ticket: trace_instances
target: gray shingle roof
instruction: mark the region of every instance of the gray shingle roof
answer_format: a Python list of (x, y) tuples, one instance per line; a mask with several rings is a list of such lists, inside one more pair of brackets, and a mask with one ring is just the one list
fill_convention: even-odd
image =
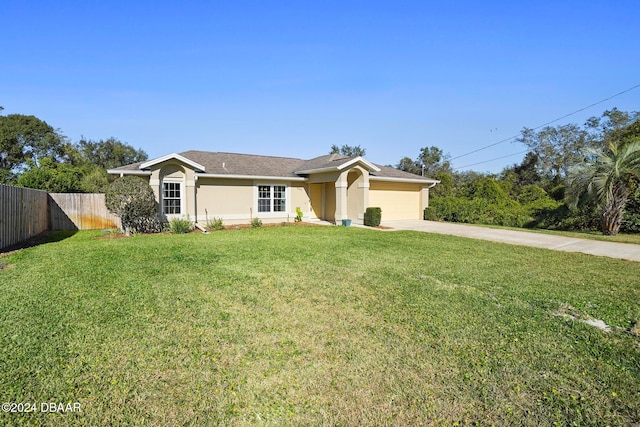
[(281, 177), (294, 177), (299, 176), (294, 173), (305, 161), (301, 159), (291, 158), (232, 153), (196, 151), (195, 150), (178, 153), (182, 156), (198, 163), (205, 167), (205, 173), (209, 174), (240, 175), (268, 176)]
[[(336, 154), (330, 154), (321, 156), (308, 160), (292, 158), (232, 153), (190, 150), (178, 154), (205, 167), (205, 174), (259, 176), (288, 177), (301, 177), (297, 172), (337, 167), (355, 158)], [(381, 171), (371, 171), (371, 175), (375, 177), (420, 180), (430, 181), (430, 179), (388, 167), (375, 164)], [(139, 167), (144, 161), (116, 168), (110, 171), (140, 171)]]

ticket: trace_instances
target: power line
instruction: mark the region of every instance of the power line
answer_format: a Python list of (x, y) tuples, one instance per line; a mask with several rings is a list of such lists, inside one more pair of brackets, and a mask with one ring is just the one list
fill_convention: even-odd
[[(573, 112), (545, 123), (536, 127), (532, 128), (532, 130), (536, 130), (578, 113), (607, 101), (630, 91), (640, 87), (640, 84), (638, 84), (625, 90), (610, 96), (599, 101), (577, 110)], [(452, 158), (449, 160), (454, 160), (459, 158), (464, 157), (497, 145), (511, 140), (516, 138), (521, 134), (518, 134), (488, 145), (458, 156)], [(485, 162), (491, 161), (490, 159)], [(494, 160), (499, 160), (497, 159), (491, 159)]]
[(488, 163), (493, 161), (502, 159), (518, 155), (523, 154), (529, 151), (530, 150), (525, 150), (523, 151), (496, 158), (483, 161), (463, 166), (459, 167), (453, 168), (455, 170), (462, 169), (473, 166), (481, 164)]

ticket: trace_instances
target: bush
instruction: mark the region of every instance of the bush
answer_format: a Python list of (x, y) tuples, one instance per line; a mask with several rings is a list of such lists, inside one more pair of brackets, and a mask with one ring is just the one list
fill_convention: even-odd
[(381, 207), (368, 207), (365, 212), (364, 217), (364, 225), (368, 226), (375, 227), (379, 226), (381, 221)]
[(634, 193), (630, 197), (624, 210), (624, 213), (620, 231), (627, 233), (640, 233), (640, 187), (638, 187)]
[(521, 227), (530, 222), (532, 218), (530, 211), (515, 201), (509, 200), (492, 201), (487, 199), (478, 197), (471, 199), (450, 196), (434, 199), (432, 200), (429, 207), (424, 210), (424, 219), (429, 220), (496, 225)]
[(299, 207), (296, 207), (296, 212), (297, 216), (295, 218), (295, 222), (301, 222), (303, 217), (303, 213)]
[(106, 207), (120, 217), (123, 230), (127, 235), (131, 232), (143, 232), (147, 233), (156, 232), (160, 232), (162, 228), (157, 212), (157, 205), (153, 191), (146, 181), (138, 177), (132, 176), (125, 176), (114, 181), (107, 189), (105, 193), (105, 199)]
[(253, 218), (250, 223), (253, 228), (257, 228), (262, 226), (263, 225), (261, 220), (258, 218)]
[(187, 219), (173, 217), (169, 222), (169, 229), (171, 233), (176, 234), (182, 234), (187, 233), (193, 230), (193, 225), (191, 221)]
[(214, 230), (219, 231), (224, 229), (224, 226), (222, 218), (215, 218), (215, 217), (212, 219), (207, 221), (207, 228), (210, 230)]

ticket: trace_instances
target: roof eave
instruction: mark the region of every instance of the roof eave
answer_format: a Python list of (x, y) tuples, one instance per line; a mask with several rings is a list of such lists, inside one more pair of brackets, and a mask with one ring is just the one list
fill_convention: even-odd
[(296, 174), (303, 175), (307, 175), (316, 173), (331, 172), (337, 171), (341, 170), (338, 167), (334, 166), (333, 167), (329, 167), (313, 169), (297, 171), (295, 171)]
[(276, 176), (254, 175), (248, 175), (226, 174), (202, 173), (197, 173), (194, 175), (198, 178), (205, 178), (228, 179), (236, 179), (259, 180), (288, 181), (304, 182), (309, 179), (305, 177), (290, 177)]
[(120, 175), (121, 177), (125, 175), (147, 176), (151, 175), (151, 171), (137, 170), (113, 169), (109, 169), (108, 168), (107, 173), (111, 175)]
[(416, 183), (425, 185), (429, 185), (429, 188), (431, 188), (442, 181), (431, 179), (417, 179), (409, 178), (387, 177), (370, 175), (369, 180), (380, 181), (397, 182), (412, 183)]

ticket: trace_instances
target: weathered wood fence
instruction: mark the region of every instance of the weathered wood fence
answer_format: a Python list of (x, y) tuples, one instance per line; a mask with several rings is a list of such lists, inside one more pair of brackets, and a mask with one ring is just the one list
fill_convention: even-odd
[(49, 225), (48, 206), (48, 193), (44, 191), (26, 188), (22, 188), (4, 185), (0, 185), (0, 249), (22, 242), (47, 230)]
[(8, 247), (19, 243), (48, 230), (82, 230), (116, 228), (120, 227), (120, 218), (108, 211), (106, 207), (104, 194), (56, 193), (49, 194), (45, 191), (4, 185), (0, 185), (0, 249)]
[(50, 230), (83, 230), (120, 228), (120, 219), (106, 208), (104, 194), (60, 193), (50, 193), (49, 205), (50, 217)]

